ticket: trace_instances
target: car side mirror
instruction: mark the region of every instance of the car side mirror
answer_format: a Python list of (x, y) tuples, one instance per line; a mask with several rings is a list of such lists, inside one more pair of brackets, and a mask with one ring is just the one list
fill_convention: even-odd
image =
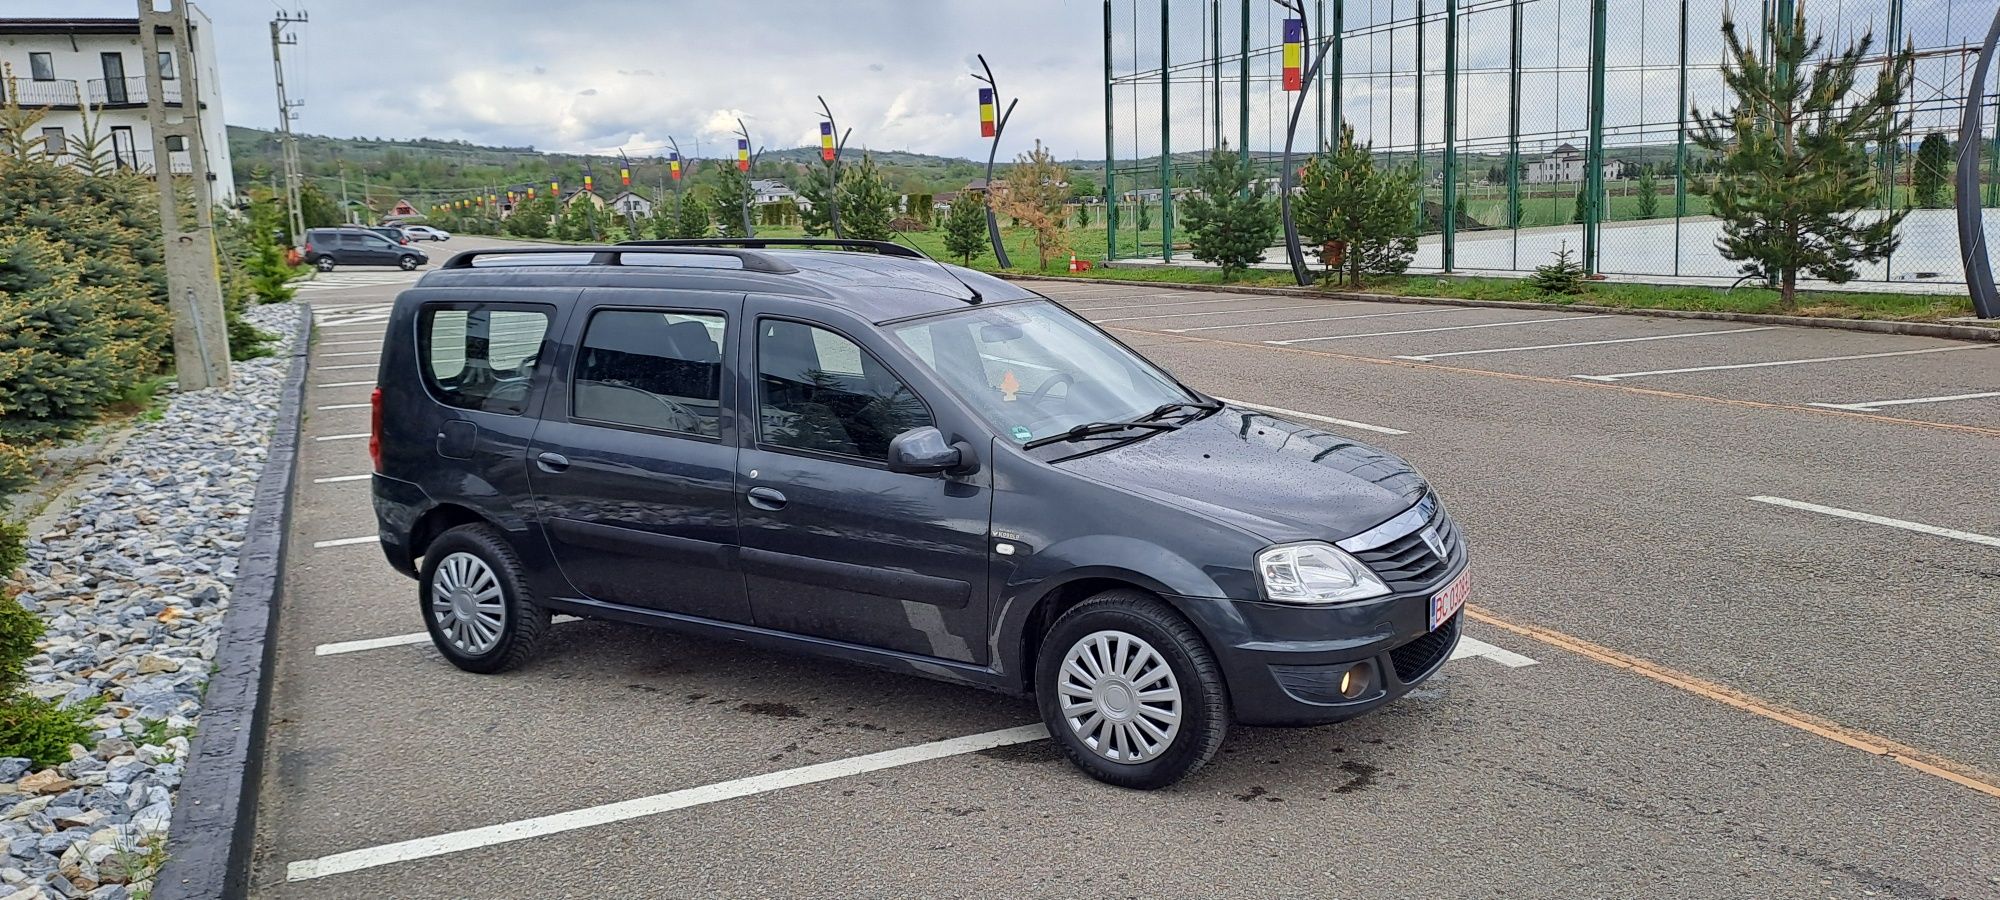
[(953, 444), (946, 441), (944, 435), (934, 426), (924, 426), (905, 431), (890, 440), (887, 456), (888, 468), (894, 472), (909, 474), (929, 474), (962, 471), (970, 464), (977, 465), (971, 454), (971, 447), (963, 442)]

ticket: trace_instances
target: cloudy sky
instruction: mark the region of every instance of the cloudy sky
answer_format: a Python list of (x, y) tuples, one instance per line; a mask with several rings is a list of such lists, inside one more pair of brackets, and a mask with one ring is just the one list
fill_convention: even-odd
[[(974, 53), (986, 53), (1006, 92), (1039, 114), (1032, 126), (1017, 118), (1009, 133), (1043, 137), (1064, 156), (1102, 154), (1101, 6), (1098, 0), (817, 0), (421, 0), (282, 0), (282, 8), (309, 10), (286, 75), (295, 96), (306, 100), (295, 127), (310, 133), (408, 138), (426, 136), (571, 151), (652, 150), (672, 134), (690, 154), (698, 138), (705, 154), (730, 139), (740, 115), (761, 145), (772, 147), (818, 144), (818, 94), (823, 94), (852, 136), (851, 145), (983, 157), (977, 114)], [(228, 123), (268, 128), (276, 123), (268, 28), (280, 0), (198, 0), (196, 4), (215, 20)], [(133, 0), (5, 0), (7, 16), (132, 16)]]

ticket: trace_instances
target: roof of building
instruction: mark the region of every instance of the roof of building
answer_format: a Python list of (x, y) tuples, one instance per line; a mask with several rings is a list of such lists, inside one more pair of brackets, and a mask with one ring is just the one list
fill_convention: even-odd
[[(139, 30), (138, 18), (51, 17), (47, 18), (18, 17), (0, 18), (0, 34), (136, 34)], [(162, 27), (161, 32), (171, 32), (168, 28)], [(201, 20), (197, 19), (195, 24), (200, 26)]]
[[(876, 323), (968, 307), (967, 284), (978, 291), (985, 304), (1040, 296), (1018, 284), (976, 271), (925, 259), (863, 251), (757, 248), (743, 251), (718, 246), (714, 256), (684, 265), (658, 265), (659, 255), (644, 265), (592, 264), (592, 254), (614, 249), (619, 252), (645, 254), (649, 248), (643, 244), (627, 244), (613, 248), (552, 248), (536, 263), (524, 264), (519, 254), (510, 254), (506, 263), (458, 265), (458, 257), (422, 277), (422, 287), (481, 286), (575, 286), (586, 283), (609, 286), (776, 294), (839, 306)], [(719, 267), (707, 262), (741, 252), (745, 268)]]

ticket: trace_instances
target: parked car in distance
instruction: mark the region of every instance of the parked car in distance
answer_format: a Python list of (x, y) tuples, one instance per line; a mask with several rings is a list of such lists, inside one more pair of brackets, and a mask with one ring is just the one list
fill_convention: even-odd
[(429, 256), (415, 247), (400, 245), (371, 229), (337, 227), (308, 229), (301, 255), (304, 261), (322, 271), (333, 271), (338, 265), (393, 265), (409, 271), (428, 263)]
[(401, 245), (406, 245), (410, 243), (410, 239), (401, 226), (348, 226), (359, 228), (382, 236)]
[(417, 580), (416, 609), (440, 654), (465, 671), (491, 674), (527, 663), (556, 613), (656, 626), (1032, 697), (1061, 752), (1091, 776), (1115, 785), (1152, 789), (1175, 783), (1216, 755), (1230, 725), (1309, 725), (1339, 722), (1384, 706), (1433, 676), (1453, 653), (1469, 588), (1468, 546), (1424, 476), (1397, 457), (1333, 432), (1225, 403), (1188, 386), (1084, 319), (1023, 285), (933, 261), (903, 246), (864, 240), (640, 241), (606, 247), (462, 251), (397, 298), (387, 325), (371, 412), (372, 489), (381, 546), (392, 567)]
[(408, 225), (402, 227), (405, 233), (411, 241), (448, 241), (451, 236), (449, 232), (426, 225)]

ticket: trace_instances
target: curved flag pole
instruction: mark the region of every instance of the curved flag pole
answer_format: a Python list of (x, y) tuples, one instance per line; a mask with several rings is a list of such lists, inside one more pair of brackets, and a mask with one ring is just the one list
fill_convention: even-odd
[(827, 196), (829, 224), (835, 239), (844, 239), (844, 234), (840, 223), (837, 197), (840, 179), (840, 158), (851, 129), (844, 133), (840, 133), (830, 108), (822, 96), (816, 96), (822, 107), (824, 120), (821, 124), (822, 158), (829, 170), (830, 186)]
[(676, 141), (672, 136), (668, 136), (668, 140), (671, 150), (671, 156), (668, 163), (670, 176), (673, 186), (675, 201), (676, 228), (678, 228), (678, 221), (681, 211), (682, 193), (681, 189), (682, 169), (682, 156)]
[[(630, 193), (631, 179), (629, 159), (621, 147), (620, 152), (620, 163), (621, 193)], [(632, 204), (628, 200), (625, 204), (625, 212), (628, 228), (628, 236), (635, 239), (639, 237), (635, 211)]]
[[(1298, 95), (1290, 114), (1281, 164), (1280, 187), (1280, 206), (1288, 260), (1298, 286), (1310, 286), (1313, 282), (1304, 255), (1292, 210), (1292, 192), (1295, 173), (1292, 162), (1294, 141), (1298, 124), (1319, 68), (1332, 44), (1322, 38), (1319, 48), (1312, 61), (1300, 77)], [(1296, 22), (1300, 46), (1310, 45), (1302, 0), (1278, 0), (1279, 4), (1297, 17), (1287, 22)]]
[(1990, 74), (2000, 40), (2000, 11), (1996, 11), (1995, 17), (1982, 46), (1966, 100), (1958, 151), (1956, 179), (1956, 202), (1959, 238), (1968, 287), (1977, 317), (1987, 319), (2000, 318), (2000, 291), (1996, 291), (1979, 194), (1979, 151), (1982, 138), (1982, 92)]
[[(1018, 98), (1014, 98), (995, 122), (986, 170), (986, 186), (985, 209), (990, 241), (998, 266), (1004, 269), (1011, 267), (1002, 238), (992, 200), (995, 196), (994, 173), (995, 159), (999, 142)], [(985, 74), (973, 73), (973, 77), (987, 85), (982, 94), (982, 124), (990, 112), (990, 107), (996, 105), (998, 100), (997, 83), (982, 53), (977, 58)]]
[[(750, 135), (742, 120), (738, 117), (738, 168), (747, 174), (753, 170), (757, 157), (761, 156), (761, 148), (753, 155), (750, 150)], [(745, 238), (755, 237), (750, 207), (753, 197), (740, 198), (740, 208)]]

